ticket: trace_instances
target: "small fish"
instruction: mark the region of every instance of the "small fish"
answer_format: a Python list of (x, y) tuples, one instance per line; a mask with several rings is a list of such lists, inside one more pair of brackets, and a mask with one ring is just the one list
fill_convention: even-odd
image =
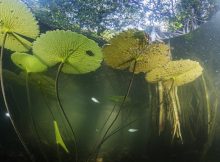
[(134, 129), (132, 128), (127, 131), (133, 133), (138, 131), (138, 129)]
[(91, 100), (96, 103), (100, 103), (100, 101), (94, 97), (92, 97)]

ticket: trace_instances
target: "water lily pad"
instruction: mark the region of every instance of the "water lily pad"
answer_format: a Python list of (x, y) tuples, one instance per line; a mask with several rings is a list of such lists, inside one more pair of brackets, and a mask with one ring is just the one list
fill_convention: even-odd
[(29, 73), (32, 72), (30, 73), (42, 72), (47, 70), (47, 66), (42, 63), (36, 56), (24, 53), (22, 53), (16, 52), (12, 54), (11, 57), (12, 60), (15, 65), (24, 70), (28, 73)]
[(171, 80), (173, 85), (178, 86), (186, 84), (193, 81), (197, 78), (202, 75), (203, 70), (202, 66), (197, 61), (193, 61), (188, 59), (186, 60), (170, 61), (165, 65), (161, 67), (153, 69), (153, 70), (146, 74), (146, 80), (151, 83), (154, 83), (160, 81), (167, 81)]
[(57, 30), (55, 31), (49, 31), (45, 33), (47, 34), (43, 34), (34, 42), (33, 49), (33, 53), (39, 57), (43, 62), (49, 66), (53, 66), (59, 63), (64, 63), (64, 66), (62, 70), (64, 73), (79, 74), (90, 72), (95, 70), (99, 67), (100, 67), (102, 60), (102, 53), (100, 47), (95, 42), (80, 34), (74, 32), (61, 30)]
[[(137, 58), (136, 62), (135, 71), (133, 72), (138, 73), (143, 72), (145, 73), (150, 71), (153, 70), (153, 69), (164, 65), (170, 61), (171, 61), (171, 55), (169, 49), (169, 48), (166, 44), (162, 43), (154, 43), (149, 45), (148, 45), (142, 54)], [(134, 67), (134, 63), (133, 62), (130, 66), (129, 71), (132, 72)]]
[(13, 51), (23, 52), (29, 50), (29, 49), (31, 45), (30, 38), (33, 39), (37, 37), (39, 33), (39, 28), (37, 24), (37, 22), (30, 11), (25, 4), (17, 0), (0, 0), (0, 41), (2, 45), (3, 37), (4, 33), (8, 32), (5, 47), (5, 48), (9, 49)]
[(125, 31), (112, 38), (108, 44), (103, 47), (104, 60), (106, 64), (115, 69), (125, 69), (129, 68), (132, 62), (135, 62), (136, 58), (139, 56), (140, 52), (141, 45), (139, 37), (135, 34), (138, 31), (134, 30), (129, 30)]
[[(130, 72), (138, 73), (143, 72), (148, 72), (153, 69), (159, 66), (166, 64), (169, 60), (170, 62), (171, 56), (169, 51), (169, 47), (163, 43), (157, 43), (149, 44), (148, 40), (148, 36), (143, 32), (142, 32), (135, 30), (128, 30), (126, 31), (121, 33), (110, 40), (110, 44), (105, 45), (103, 49), (104, 56), (104, 60), (106, 64), (115, 69), (126, 69), (128, 68)], [(134, 70), (134, 66), (135, 64), (135, 68)]]

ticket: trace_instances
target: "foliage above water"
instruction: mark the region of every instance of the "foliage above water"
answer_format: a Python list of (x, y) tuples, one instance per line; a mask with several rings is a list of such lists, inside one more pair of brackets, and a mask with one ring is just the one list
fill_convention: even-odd
[(55, 0), (51, 1), (47, 0), (41, 0), (37, 1), (33, 0), (22, 0), (30, 6), (36, 15), (43, 23), (48, 25), (54, 28), (67, 29), (80, 32), (78, 31), (86, 30), (90, 31), (95, 32), (99, 35), (103, 32), (108, 29), (113, 29), (119, 31), (126, 28), (131, 27), (141, 28), (147, 30), (148, 26), (153, 26), (161, 23), (162, 22), (169, 24), (168, 27), (172, 30), (181, 30), (192, 29), (194, 25), (196, 26), (201, 24), (208, 20), (216, 11), (218, 7), (218, 0), (206, 0), (202, 1), (198, 0), (182, 0), (178, 1), (174, 0), (158, 0), (150, 1), (152, 0), (129, 1), (113, 1), (97, 0), (93, 1), (85, 0), (69, 0), (65, 1), (59, 0)]
[(67, 1), (57, 0), (51, 1), (39, 0), (39, 2), (31, 1), (27, 0), (29, 1), (25, 1), (32, 9), (41, 20), (42, 21), (47, 24), (50, 23), (54, 27), (65, 29), (71, 29), (82, 30), (80, 29), (96, 30), (98, 34), (105, 30), (107, 26), (110, 27), (115, 27), (119, 28), (122, 26), (128, 25), (134, 22), (138, 24), (142, 23), (141, 19), (144, 15), (144, 12), (138, 12), (142, 6), (142, 2), (128, 1), (121, 1), (123, 2), (117, 1), (118, 2), (99, 0), (92, 1), (86, 0), (81, 0)]

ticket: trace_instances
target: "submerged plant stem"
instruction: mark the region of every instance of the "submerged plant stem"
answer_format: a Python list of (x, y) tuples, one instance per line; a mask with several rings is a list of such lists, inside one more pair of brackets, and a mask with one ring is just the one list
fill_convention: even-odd
[(13, 115), (10, 110), (8, 104), (5, 92), (4, 82), (3, 75), (3, 58), (4, 48), (7, 36), (8, 32), (4, 33), (3, 39), (1, 47), (0, 60), (0, 76), (1, 86), (1, 90), (5, 106), (7, 111), (10, 115), (10, 120), (13, 127), (20, 141), (28, 156), (30, 160), (34, 162), (35, 160), (32, 154), (28, 148), (21, 135), (21, 134), (16, 126), (15, 122), (12, 116), (13, 116)]
[(33, 128), (37, 136), (38, 144), (39, 149), (44, 158), (48, 162), (48, 160), (45, 154), (42, 150), (41, 145), (41, 138), (39, 134), (37, 129), (37, 125), (32, 112), (31, 107), (31, 99), (30, 95), (29, 82), (29, 75), (31, 74), (27, 73), (26, 74), (26, 90), (28, 105), (28, 109), (32, 124), (33, 124)]
[(173, 123), (173, 133), (172, 131), (173, 135), (172, 140), (174, 140), (175, 135), (177, 138), (181, 138), (180, 139), (183, 143), (183, 140), (181, 130), (180, 117), (179, 119), (180, 115), (178, 110), (181, 109), (177, 106), (179, 106), (177, 102), (178, 102), (175, 95), (175, 88), (177, 87), (173, 86), (175, 87), (170, 87), (172, 88), (169, 93), (168, 95), (169, 95), (171, 103), (171, 107), (170, 107), (172, 110), (171, 109), (172, 117), (171, 119), (173, 120), (172, 125)]
[(59, 87), (58, 89), (59, 82), (59, 78), (62, 68), (64, 65), (63, 61), (61, 64), (60, 62), (60, 64), (57, 71), (55, 82), (55, 88), (56, 96), (58, 103), (59, 107), (61, 110), (66, 120), (68, 125), (70, 128), (71, 132), (73, 136), (73, 140), (75, 149), (75, 161), (77, 162), (78, 160), (78, 153), (77, 148), (76, 135), (67, 116), (67, 114), (66, 114), (61, 102), (59, 94)]
[(136, 64), (136, 62), (135, 62), (133, 71), (132, 76), (130, 80), (126, 94), (124, 97), (122, 102), (120, 106), (117, 114), (112, 122), (106, 131), (103, 137), (103, 139), (104, 139), (114, 124), (118, 118), (122, 109), (127, 98), (130, 92), (130, 91), (133, 81), (135, 73), (134, 72)]
[(163, 92), (164, 94), (163, 90), (164, 90), (163, 86), (161, 82), (158, 82), (159, 99), (159, 135), (162, 133), (165, 127), (166, 114), (164, 105), (163, 100), (164, 99)]
[(202, 76), (202, 80), (204, 88), (205, 93), (206, 105), (207, 109), (208, 121), (208, 136), (210, 133), (212, 128), (211, 124), (212, 126), (211, 115), (210, 101), (209, 97), (207, 85), (205, 79), (203, 75)]
[[(112, 134), (108, 135), (108, 134), (112, 127), (115, 123), (119, 116), (121, 111), (122, 111), (124, 104), (130, 92), (131, 87), (133, 82), (135, 73), (134, 73), (136, 65), (136, 60), (134, 63), (134, 67), (133, 67), (131, 79), (130, 79), (126, 93), (123, 99), (121, 104), (120, 104), (118, 112), (108, 128), (107, 129), (105, 133), (102, 138), (102, 139), (98, 145), (94, 152), (95, 156), (95, 159), (97, 159), (99, 152), (103, 143), (114, 134), (118, 132), (119, 131), (117, 131), (111, 135)], [(88, 159), (87, 161), (89, 161), (92, 156), (92, 153), (91, 155)]]

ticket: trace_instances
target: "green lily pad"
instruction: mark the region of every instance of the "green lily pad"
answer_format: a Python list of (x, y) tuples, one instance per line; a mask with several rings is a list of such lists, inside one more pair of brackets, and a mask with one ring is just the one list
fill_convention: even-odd
[(75, 74), (79, 74), (91, 72), (96, 70), (101, 65), (102, 59), (102, 53), (100, 47), (95, 42), (80, 34), (74, 32), (61, 30), (57, 30), (55, 31), (49, 31), (42, 35), (34, 42), (33, 47), (33, 53), (42, 60), (45, 64), (49, 66), (53, 66), (59, 63), (64, 63), (63, 67), (62, 72), (66, 73)]
[(47, 66), (42, 63), (36, 56), (24, 53), (20, 53), (16, 52), (12, 54), (11, 57), (12, 60), (15, 65), (24, 70), (28, 73), (32, 72), (30, 73), (42, 72), (47, 70)]
[(25, 4), (17, 0), (0, 0), (0, 43), (1, 45), (3, 40), (3, 36), (7, 31), (7, 38), (5, 44), (5, 48), (9, 49), (13, 51), (23, 52), (29, 50), (31, 45), (30, 38), (33, 39), (37, 37), (39, 33), (39, 28), (37, 24), (37, 22), (30, 11)]

